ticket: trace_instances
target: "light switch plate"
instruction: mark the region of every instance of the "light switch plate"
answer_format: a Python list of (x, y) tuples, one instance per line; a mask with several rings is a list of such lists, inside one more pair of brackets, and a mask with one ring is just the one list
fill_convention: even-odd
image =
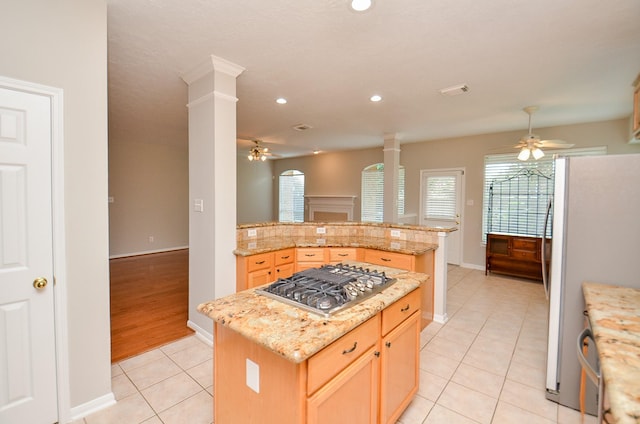
[(326, 232), (326, 228), (324, 227), (317, 227), (316, 229), (316, 233), (319, 234), (325, 234)]
[(248, 358), (246, 358), (246, 382), (247, 386), (255, 392), (260, 394), (259, 373), (259, 365)]
[(396, 238), (400, 238), (401, 236), (401, 231), (399, 230), (391, 230), (391, 237)]
[(247, 235), (249, 236), (247, 237), (256, 237), (257, 235), (257, 230), (255, 229), (248, 229)]

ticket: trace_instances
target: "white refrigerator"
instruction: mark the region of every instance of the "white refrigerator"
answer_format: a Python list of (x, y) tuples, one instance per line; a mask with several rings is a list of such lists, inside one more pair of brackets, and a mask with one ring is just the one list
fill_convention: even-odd
[[(577, 338), (585, 324), (582, 283), (586, 281), (640, 288), (640, 154), (579, 157), (565, 157), (556, 159), (553, 203), (552, 236), (548, 284), (549, 294), (549, 324), (546, 386), (547, 398), (566, 406), (579, 410), (580, 377), (580, 366), (577, 357)], [(596, 415), (596, 391), (594, 385), (587, 379), (587, 412)], [(597, 360), (591, 348), (590, 362), (597, 367)]]

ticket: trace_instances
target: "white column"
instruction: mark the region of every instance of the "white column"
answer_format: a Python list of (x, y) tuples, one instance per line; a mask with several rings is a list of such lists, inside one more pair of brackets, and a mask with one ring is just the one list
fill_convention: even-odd
[(446, 304), (447, 284), (447, 237), (449, 233), (445, 232), (438, 232), (438, 247), (435, 252), (434, 265), (434, 312), (433, 321), (443, 324), (447, 322), (449, 318), (447, 314)]
[(400, 155), (399, 140), (395, 139), (395, 134), (385, 135), (384, 142), (384, 181), (383, 194), (384, 198), (383, 207), (383, 221), (387, 223), (398, 223), (398, 191), (399, 169), (399, 159)]
[(212, 327), (210, 319), (198, 313), (196, 308), (200, 303), (228, 295), (235, 292), (236, 277), (235, 272), (235, 257), (232, 252), (236, 244), (236, 78), (245, 69), (221, 58), (212, 56), (192, 70), (181, 76), (188, 85), (189, 131), (189, 316), (188, 325), (206, 338), (212, 339)]

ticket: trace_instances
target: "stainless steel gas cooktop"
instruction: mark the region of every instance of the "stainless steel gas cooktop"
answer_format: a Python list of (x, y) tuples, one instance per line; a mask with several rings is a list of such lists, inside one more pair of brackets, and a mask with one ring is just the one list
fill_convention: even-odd
[(297, 273), (288, 278), (280, 279), (269, 285), (255, 290), (258, 293), (321, 315), (328, 317), (337, 312), (354, 305), (385, 289), (395, 282), (395, 279), (387, 277), (385, 273), (359, 267), (341, 264), (335, 265), (325, 265), (319, 268), (308, 269)]

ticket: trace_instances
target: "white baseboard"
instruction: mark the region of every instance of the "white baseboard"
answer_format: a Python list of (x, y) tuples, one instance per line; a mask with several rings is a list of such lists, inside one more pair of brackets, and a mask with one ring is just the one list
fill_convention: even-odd
[(213, 335), (211, 332), (207, 331), (190, 320), (188, 320), (187, 323), (187, 327), (188, 327), (195, 331), (196, 335), (199, 339), (213, 347)]
[(433, 321), (441, 324), (445, 324), (449, 319), (449, 318), (448, 314), (445, 313), (444, 315), (438, 314), (434, 314), (433, 317)]
[(113, 405), (116, 404), (116, 401), (113, 393), (110, 393), (70, 409), (71, 422), (81, 419), (93, 413)]
[(152, 250), (133, 252), (123, 254), (111, 255), (110, 254), (109, 259), (123, 258), (126, 257), (137, 256), (155, 253), (159, 253), (172, 251), (179, 250), (187, 249), (190, 247), (187, 245), (185, 246), (169, 247), (167, 248)]
[(462, 263), (460, 266), (463, 268), (465, 268), (483, 271), (485, 270), (485, 266), (483, 265), (474, 264), (466, 263)]

